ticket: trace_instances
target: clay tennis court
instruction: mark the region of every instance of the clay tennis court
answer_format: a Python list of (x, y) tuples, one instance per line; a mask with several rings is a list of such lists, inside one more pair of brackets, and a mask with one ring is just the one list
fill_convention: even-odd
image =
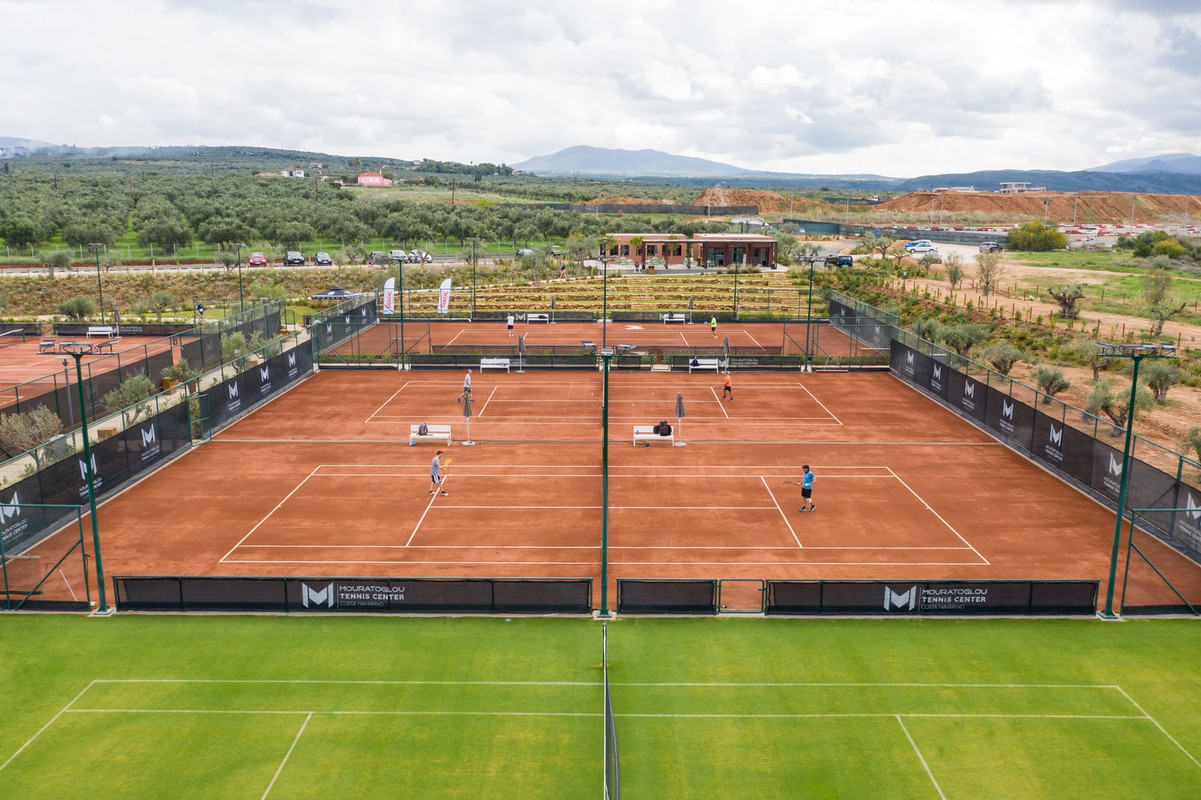
[[(722, 401), (718, 375), (675, 372), (613, 372), (609, 388), (608, 540), (610, 592), (616, 578), (1106, 579), (1115, 515), (886, 373), (734, 373), (734, 401)], [(475, 372), (470, 420), (458, 402), (464, 371), (322, 371), (103, 505), (99, 513), (105, 569), (109, 575), (601, 577), (603, 375), (596, 371)], [(451, 424), (455, 444), (445, 448), (446, 496), (428, 494), (430, 462), (438, 445), (406, 443), (411, 424)], [(631, 444), (632, 427), (675, 418), (676, 393), (683, 395), (687, 415), (676, 431), (686, 446)], [(1155, 543), (1159, 565), (1193, 601), (1201, 597), (1201, 569)], [(1147, 569), (1131, 573), (1129, 596), (1147, 602), (1171, 592)], [(814, 513), (798, 513), (801, 465), (808, 463), (817, 475)]]

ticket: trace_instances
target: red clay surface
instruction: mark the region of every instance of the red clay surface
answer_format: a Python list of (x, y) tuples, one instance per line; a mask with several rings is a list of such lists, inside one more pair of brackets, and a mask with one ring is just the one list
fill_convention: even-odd
[[(1115, 515), (886, 373), (734, 373), (734, 401), (723, 401), (717, 375), (637, 372), (610, 375), (609, 514), (610, 598), (615, 578), (1106, 579)], [(468, 576), (600, 577), (602, 470), (602, 375), (589, 371), (474, 372), (474, 415), (467, 421), (457, 401), (464, 373), (388, 371), (319, 373), (102, 506), (99, 517), (106, 573), (140, 575)], [(434, 444), (407, 445), (409, 426), (418, 422), (452, 424), (455, 443), (444, 450), (447, 497), (427, 494)], [(675, 420), (676, 393), (684, 395), (683, 448), (657, 441), (649, 447), (631, 445), (632, 425)], [(1201, 599), (1201, 568), (1153, 542), (1157, 563), (1195, 603)], [(1146, 567), (1131, 570), (1130, 605), (1176, 599)], [(805, 462), (816, 472), (816, 513), (799, 513), (799, 489), (783, 482), (798, 479)]]

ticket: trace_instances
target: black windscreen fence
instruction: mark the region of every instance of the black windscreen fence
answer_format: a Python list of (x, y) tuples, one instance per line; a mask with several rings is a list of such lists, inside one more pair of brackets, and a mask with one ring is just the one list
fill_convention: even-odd
[(642, 614), (713, 614), (717, 612), (718, 580), (674, 580), (622, 579), (617, 579), (617, 613)]
[(259, 578), (165, 576), (115, 576), (112, 583), (120, 610), (165, 611), (259, 611), (281, 613), (375, 613), (592, 614), (592, 579), (588, 578)]
[(768, 580), (767, 585), (767, 603), (765, 611), (768, 615), (870, 615), (893, 616), (984, 615), (1076, 615), (1091, 616), (1095, 614), (1099, 581), (786, 581)]
[[(986, 384), (994, 373), (985, 373), (981, 378), (965, 374), (969, 363), (949, 353), (928, 354), (899, 341), (893, 341), (889, 364), (894, 375), (942, 403), (946, 407), (983, 428), (1017, 450), (1023, 452), (1073, 484), (1090, 491), (1097, 498), (1115, 507), (1123, 473), (1120, 429), (1057, 401), (1033, 406), (1012, 394), (1018, 385), (1009, 380), (997, 387)], [(1178, 468), (1172, 474), (1132, 457), (1128, 471), (1126, 507), (1131, 508), (1187, 508), (1190, 501), (1201, 504), (1201, 488), (1189, 478), (1199, 474), (1197, 469), (1185, 469), (1192, 463), (1177, 455)], [(1195, 560), (1201, 558), (1193, 537), (1179, 534), (1177, 525), (1167, 524), (1166, 519), (1148, 515), (1143, 521), (1151, 525), (1150, 532)]]

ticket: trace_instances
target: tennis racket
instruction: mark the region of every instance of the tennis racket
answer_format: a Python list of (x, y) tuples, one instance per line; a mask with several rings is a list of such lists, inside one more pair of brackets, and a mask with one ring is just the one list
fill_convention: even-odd
[(450, 478), (450, 467), (453, 462), (454, 458), (447, 458), (443, 460), (443, 466), (446, 471), (445, 478)]
[(789, 486), (801, 486), (802, 484), (801, 482), (785, 480), (782, 485)]

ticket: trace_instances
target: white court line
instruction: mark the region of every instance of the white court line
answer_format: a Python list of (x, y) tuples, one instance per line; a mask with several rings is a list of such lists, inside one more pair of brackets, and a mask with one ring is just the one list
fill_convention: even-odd
[(303, 485), (309, 481), (320, 467), (316, 467), (282, 499), (277, 503), (275, 507), (257, 522), (219, 561), (219, 563), (223, 562), (255, 532), (260, 527), (294, 495)]
[(36, 732), (2, 764), (0, 764), (0, 771), (2, 771), (26, 749), (65, 713), (69, 711), (74, 704), (87, 692), (96, 681), (92, 681), (79, 692), (75, 697)]
[(435, 500), (440, 496), (437, 492), (443, 488), (450, 475), (444, 475), (439, 483), (437, 489), (429, 497), (427, 505), (425, 509), (417, 521), (410, 536), (406, 542), (406, 547), (411, 544), (422, 524), (432, 508)]
[(309, 722), (312, 718), (312, 713), (309, 713), (305, 718), (293, 741), (268, 785), (263, 793), (262, 798), (266, 798), (270, 793), (275, 783), (282, 772), (296, 745), (306, 729)]
[(185, 684), (286, 684), (305, 685), (309, 684), (391, 686), (587, 686), (600, 688), (603, 684), (592, 681), (505, 681), (495, 680), (479, 681), (457, 680), (345, 680), (323, 679), (202, 679), (168, 678), (153, 679), (141, 678), (123, 678), (119, 679), (95, 679), (92, 684), (137, 684), (141, 683), (160, 684), (172, 683)]
[(714, 398), (726, 419), (730, 419), (728, 413), (726, 413), (724, 405), (722, 404), (722, 400), (718, 397), (716, 393), (716, 389), (710, 386), (710, 390), (714, 397)]
[(498, 387), (493, 386), (492, 390), (489, 394), (488, 397), (476, 416), (482, 416), (486, 409), (488, 405), (496, 394)]
[(843, 424), (821, 401), (817, 399), (815, 395), (802, 383), (798, 382), (798, 386), (808, 394), (838, 425), (842, 426)]
[(772, 500), (775, 507), (784, 521), (790, 532), (796, 542), (798, 549), (803, 547), (785, 512), (781, 509), (775, 496), (767, 482), (766, 477), (760, 476), (762, 482)]
[(747, 331), (744, 330), (743, 332), (756, 346), (761, 348), (763, 347), (757, 340), (756, 338)]
[(1201, 767), (1201, 762), (1190, 752), (1174, 737), (1166, 731), (1160, 723), (1142, 708), (1121, 686), (1117, 686), (1116, 689), (1157, 728), (1198, 767)]
[(149, 714), (239, 715), (278, 715), (295, 716), (304, 714), (310, 717), (315, 714), (338, 716), (438, 716), (453, 717), (457, 716), (516, 717), (601, 717), (603, 712), (506, 711), (451, 711), (429, 710), (400, 710), (382, 711), (360, 710), (309, 710), (305, 709), (291, 710), (259, 709), (226, 710), (210, 709), (152, 709), (130, 708), (97, 708), (95, 709), (76, 709), (71, 712), (77, 714), (102, 713)]
[(988, 559), (980, 553), (951, 525), (922, 498), (902, 479), (890, 469), (889, 470), (900, 484), (915, 497), (918, 501), (922, 503), (923, 507), (932, 514), (968, 548), (980, 558), (984, 565), (991, 565)]
[(466, 328), (461, 328), (460, 331), (448, 340), (447, 344), (451, 345), (455, 344), (456, 340), (462, 336), (466, 332)]
[(946, 800), (946, 797), (920, 749), (906, 727), (901, 717), (897, 714), (896, 719), (901, 728), (911, 745), (928, 777), (942, 800)]
[[(409, 385), (410, 381), (406, 381), (394, 392), (373, 412), (369, 415), (365, 421), (365, 423), (370, 423), (391, 403), (393, 399)], [(393, 417), (388, 418), (393, 419)]]

